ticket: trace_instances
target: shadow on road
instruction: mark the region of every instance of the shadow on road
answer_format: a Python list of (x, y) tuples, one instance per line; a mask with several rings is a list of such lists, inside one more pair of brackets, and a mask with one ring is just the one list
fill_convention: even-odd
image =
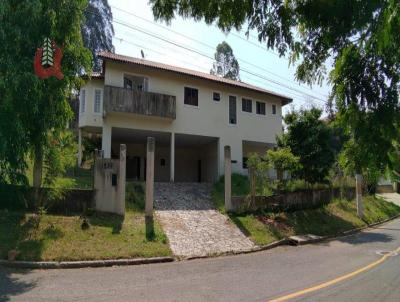
[(27, 282), (19, 280), (16, 276), (13, 276), (13, 273), (17, 273), (20, 275), (29, 273), (29, 270), (13, 270), (0, 267), (0, 300), (1, 302), (10, 300), (12, 296), (19, 295), (30, 290), (36, 286), (36, 282)]
[(374, 232), (369, 232), (365, 233), (360, 233), (355, 235), (344, 237), (338, 238), (338, 241), (344, 242), (350, 244), (356, 245), (361, 244), (375, 243), (380, 242), (385, 243), (390, 242), (394, 240), (393, 236), (387, 234)]

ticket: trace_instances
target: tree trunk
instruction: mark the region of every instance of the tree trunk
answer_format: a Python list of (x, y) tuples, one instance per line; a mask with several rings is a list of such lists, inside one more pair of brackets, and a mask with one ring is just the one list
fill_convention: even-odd
[(278, 169), (276, 170), (278, 183), (277, 188), (278, 194), (280, 194), (282, 190), (283, 175), (283, 171), (282, 169)]
[(40, 206), (40, 189), (42, 182), (43, 159), (43, 155), (42, 148), (40, 147), (36, 147), (34, 152), (34, 156), (33, 177), (33, 181), (34, 193), (35, 203)]
[(363, 212), (362, 193), (362, 175), (357, 173), (355, 177), (356, 179), (356, 197), (357, 213), (359, 218), (363, 218)]
[(255, 205), (255, 196), (256, 180), (255, 169), (253, 168), (249, 168), (250, 180), (250, 194), (251, 196), (249, 208), (250, 208)]

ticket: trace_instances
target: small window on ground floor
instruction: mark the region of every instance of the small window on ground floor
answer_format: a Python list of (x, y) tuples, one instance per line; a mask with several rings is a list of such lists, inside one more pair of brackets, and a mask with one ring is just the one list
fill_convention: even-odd
[(219, 102), (221, 98), (221, 96), (219, 92), (213, 92), (213, 101), (218, 101)]
[(265, 115), (266, 113), (265, 107), (265, 103), (263, 102), (258, 102), (257, 100), (256, 105), (256, 113), (261, 115)]
[(166, 167), (166, 162), (165, 158), (161, 158), (160, 162), (160, 166), (164, 167), (165, 165)]
[(198, 106), (198, 89), (194, 88), (186, 87), (184, 89), (184, 104), (194, 106)]

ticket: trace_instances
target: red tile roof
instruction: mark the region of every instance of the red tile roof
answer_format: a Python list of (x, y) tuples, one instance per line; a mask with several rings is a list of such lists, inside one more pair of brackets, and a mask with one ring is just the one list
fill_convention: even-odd
[(97, 55), (104, 60), (110, 60), (124, 63), (140, 65), (143, 66), (167, 71), (181, 74), (212, 81), (221, 83), (227, 85), (234, 86), (265, 94), (271, 96), (275, 96), (281, 98), (282, 102), (282, 106), (292, 102), (291, 98), (265, 89), (242, 82), (223, 78), (221, 77), (205, 73), (188, 69), (152, 61), (121, 55), (116, 54), (108, 52), (101, 52)]

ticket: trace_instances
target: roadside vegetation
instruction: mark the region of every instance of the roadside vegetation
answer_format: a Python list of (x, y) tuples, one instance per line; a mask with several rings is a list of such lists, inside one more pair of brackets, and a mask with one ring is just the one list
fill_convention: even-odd
[[(319, 208), (286, 212), (272, 213), (274, 212), (261, 211), (237, 214), (233, 213), (228, 213), (231, 220), (241, 229), (243, 233), (249, 237), (258, 245), (265, 245), (292, 235), (311, 234), (323, 236), (326, 235), (334, 235), (340, 232), (356, 228), (365, 226), (372, 223), (382, 221), (400, 214), (400, 207), (384, 200), (373, 196), (367, 196), (363, 198), (364, 204), (364, 216), (362, 220), (357, 215), (356, 205), (354, 201), (340, 200), (335, 200), (328, 204)], [(249, 194), (249, 182), (246, 176), (234, 174), (232, 177), (232, 194), (237, 196)], [(224, 200), (223, 181), (221, 180), (215, 184), (213, 192), (213, 199), (217, 207), (220, 211), (224, 212)]]

